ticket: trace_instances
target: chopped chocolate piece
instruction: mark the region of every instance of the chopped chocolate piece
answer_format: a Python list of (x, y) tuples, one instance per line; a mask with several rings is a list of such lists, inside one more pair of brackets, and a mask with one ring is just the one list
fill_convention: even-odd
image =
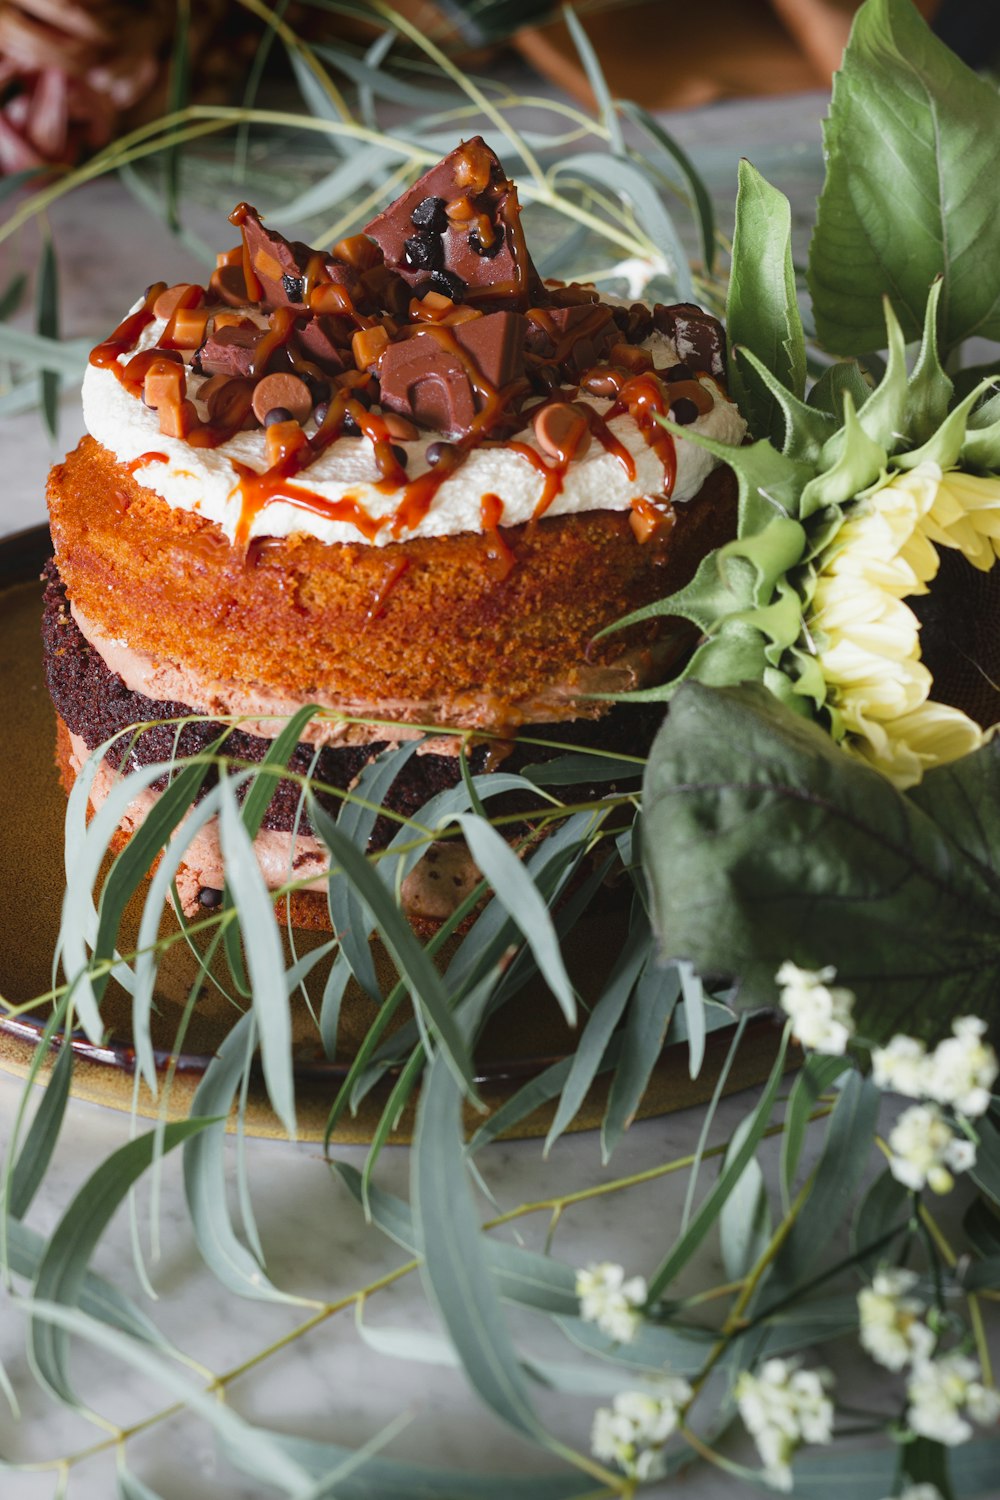
[(388, 346), (381, 358), (379, 366), (382, 406), (453, 436), (464, 436), (471, 428), (477, 412), (484, 410), (490, 397), (522, 378), (525, 319), (517, 313), (502, 311), (449, 327), (428, 324), (408, 337)]
[(192, 368), (206, 375), (220, 374), (235, 377), (246, 377), (250, 375), (257, 346), (266, 331), (255, 326), (236, 324), (222, 327), (211, 333), (192, 358)]
[(663, 370), (657, 371), (659, 378), (669, 384), (694, 379), (694, 371), (691, 366), (684, 363), (680, 363)]
[(410, 216), (411, 222), (416, 228), (440, 234), (448, 227), (445, 199), (437, 197), (430, 196), (423, 199), (413, 210)]
[(596, 288), (591, 285), (572, 282), (567, 284), (557, 285), (547, 284), (547, 301), (558, 307), (578, 306), (597, 303), (600, 299)]
[(681, 397), (672, 403), (669, 414), (672, 420), (679, 425), (688, 425), (696, 420), (699, 414), (698, 409), (694, 402), (686, 397)]
[(642, 303), (635, 303), (628, 309), (624, 330), (627, 341), (633, 344), (638, 344), (648, 338), (653, 328), (652, 310)]
[(290, 305), (306, 312), (305, 297), (307, 285), (319, 280), (329, 280), (350, 288), (356, 284), (357, 274), (351, 267), (336, 260), (328, 253), (316, 251), (300, 241), (291, 242), (278, 233), (265, 229), (257, 210), (244, 203), (236, 208), (230, 218), (242, 231), (246, 253), (252, 274), (258, 286), (249, 287), (250, 300), (261, 302), (267, 309)]
[(401, 321), (405, 319), (412, 292), (411, 282), (396, 274), (382, 263), (375, 265), (361, 275), (358, 291), (358, 295), (367, 298), (372, 307), (380, 309)]
[(618, 341), (619, 331), (609, 308), (602, 304), (584, 303), (530, 310), (528, 316), (531, 327), (528, 334), (527, 347), (529, 352), (559, 368), (568, 379), (577, 380), (583, 372), (606, 357), (608, 350)]
[(522, 315), (508, 310), (489, 314), (466, 323), (453, 325), (451, 332), (461, 348), (471, 355), (482, 378), (496, 391), (502, 390), (512, 382), (521, 378), (524, 372), (523, 352), (527, 330), (527, 321)]
[(436, 335), (439, 330), (433, 325), (427, 325), (413, 336), (389, 345), (382, 355), (379, 370), (382, 406), (396, 411), (420, 424), (457, 437), (464, 436), (471, 429), (476, 411), (475, 397), (467, 368), (459, 350), (439, 341)]
[[(498, 160), (479, 136), (459, 147), (426, 173), (415, 185), (366, 226), (365, 232), (381, 246), (387, 265), (415, 287), (428, 270), (443, 270), (459, 276), (467, 286), (466, 301), (521, 309), (548, 299), (525, 246), (516, 192)], [(438, 201), (443, 207), (445, 222), (439, 229)], [(414, 226), (422, 232), (414, 237)]]
[(431, 274), (431, 285), (434, 290), (450, 298), (455, 303), (461, 302), (466, 292), (466, 284), (462, 278), (455, 273), (446, 270), (436, 269)]
[(348, 363), (347, 353), (354, 328), (350, 319), (326, 314), (320, 314), (299, 324), (293, 336), (294, 347), (329, 374), (340, 373)]
[(723, 378), (726, 372), (726, 337), (721, 322), (692, 303), (671, 305), (655, 304), (653, 311), (654, 328), (674, 340), (680, 359), (696, 370), (705, 371)]
[(441, 237), (421, 234), (407, 239), (404, 243), (404, 265), (411, 270), (440, 270), (444, 265), (444, 249)]

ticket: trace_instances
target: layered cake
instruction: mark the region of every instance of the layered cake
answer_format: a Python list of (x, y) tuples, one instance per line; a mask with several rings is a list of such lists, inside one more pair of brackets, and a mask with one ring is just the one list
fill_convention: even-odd
[[(658, 681), (677, 659), (677, 627), (660, 619), (597, 639), (618, 618), (684, 584), (706, 552), (735, 532), (735, 480), (702, 448), (663, 429), (658, 416), (730, 444), (741, 442), (745, 425), (725, 392), (725, 341), (719, 322), (695, 307), (603, 302), (592, 287), (542, 282), (524, 242), (516, 191), (493, 152), (478, 138), (462, 144), (359, 233), (322, 252), (274, 233), (247, 203), (231, 213), (241, 243), (222, 254), (207, 286), (153, 284), (91, 355), (82, 393), (88, 436), (50, 476), (49, 501), (55, 556), (48, 568), (44, 630), (48, 684), (59, 716), (59, 763), (70, 778), (89, 752), (132, 723), (155, 727), (119, 740), (98, 773), (93, 798), (135, 766), (201, 752), (235, 719), (225, 750), (238, 763), (261, 761), (288, 715), (304, 703), (320, 705), (289, 765), (345, 792), (386, 745), (421, 737), (385, 804), (406, 815), (461, 778), (460, 754), (476, 769), (537, 761), (544, 752), (521, 746), (518, 735), (643, 754), (660, 716), (656, 710), (608, 699)], [(292, 920), (323, 925), (325, 852), (303, 815), (299, 785), (279, 783), (256, 845), (270, 887), (299, 881)], [(219, 903), (224, 875), (211, 823), (189, 850), (177, 887), (187, 913)], [(408, 891), (413, 916), (437, 919), (475, 876), (457, 862), (443, 881), (439, 848)], [(157, 795), (155, 788), (134, 801), (121, 833), (125, 839)], [(376, 846), (394, 831), (384, 817), (372, 837)]]

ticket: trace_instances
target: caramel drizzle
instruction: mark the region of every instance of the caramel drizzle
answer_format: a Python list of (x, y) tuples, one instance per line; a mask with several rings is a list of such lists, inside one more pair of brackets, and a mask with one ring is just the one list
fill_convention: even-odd
[(246, 202), (240, 202), (229, 216), (229, 221), (241, 230), (242, 244), (242, 266), (248, 300), (254, 302), (260, 301), (263, 293), (263, 288), (254, 268), (252, 262), (248, 238), (245, 231), (245, 224), (251, 208)]
[(168, 462), (168, 454), (152, 451), (141, 454), (129, 462), (125, 466), (129, 473), (134, 475), (138, 469), (156, 462)]
[(166, 283), (161, 281), (152, 285), (147, 292), (142, 306), (123, 320), (107, 339), (98, 344), (89, 354), (89, 363), (100, 368), (110, 368), (122, 379), (122, 370), (118, 362), (119, 357), (133, 350), (142, 332), (155, 318), (152, 308), (159, 294), (166, 289)]

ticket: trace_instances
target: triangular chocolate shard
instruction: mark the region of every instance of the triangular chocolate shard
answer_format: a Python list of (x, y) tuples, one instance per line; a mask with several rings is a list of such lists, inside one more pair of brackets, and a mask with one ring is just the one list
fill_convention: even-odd
[(309, 287), (318, 281), (332, 281), (351, 289), (357, 285), (358, 276), (354, 269), (299, 241), (290, 241), (277, 232), (266, 229), (257, 210), (242, 202), (229, 217), (242, 231), (245, 249), (244, 271), (249, 267), (247, 278), (248, 299), (272, 309), (281, 306), (290, 306), (302, 311), (307, 311), (306, 295)]
[(365, 232), (381, 247), (387, 265), (413, 286), (431, 286), (449, 296), (475, 305), (522, 310), (546, 299), (542, 284), (525, 246), (516, 189), (493, 152), (479, 136), (452, 151), (366, 226)]

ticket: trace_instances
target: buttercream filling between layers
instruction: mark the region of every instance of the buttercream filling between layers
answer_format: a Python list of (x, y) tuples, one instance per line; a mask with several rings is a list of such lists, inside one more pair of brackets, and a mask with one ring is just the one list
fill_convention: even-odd
[[(460, 730), (484, 730), (496, 727), (498, 706), (494, 695), (442, 693), (436, 700), (349, 700), (329, 695), (319, 685), (314, 694), (282, 693), (258, 684), (249, 685), (207, 677), (190, 668), (134, 648), (105, 634), (72, 603), (71, 613), (83, 637), (130, 692), (161, 702), (183, 703), (196, 712), (215, 718), (239, 718), (241, 730), (264, 739), (274, 738), (282, 722), (310, 702), (338, 717), (316, 717), (302, 730), (302, 741), (317, 745), (367, 744), (389, 724), (394, 740), (420, 738), (424, 725), (437, 724)], [(661, 677), (678, 653), (677, 639), (669, 635), (654, 644), (625, 651), (611, 666), (575, 666), (571, 675), (526, 698), (503, 704), (502, 720), (507, 728), (599, 716), (607, 704), (585, 700), (588, 694), (629, 692)], [(458, 743), (437, 735), (426, 744), (429, 754), (457, 753)]]

